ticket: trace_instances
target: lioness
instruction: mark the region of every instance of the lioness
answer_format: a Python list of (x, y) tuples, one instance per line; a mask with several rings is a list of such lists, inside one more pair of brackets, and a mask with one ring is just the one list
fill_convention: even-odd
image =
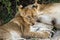
[[(43, 19), (45, 22), (41, 21), (44, 23), (47, 23), (48, 22), (52, 24), (52, 20), (53, 20), (56, 28), (59, 29), (60, 29), (60, 3), (52, 3), (48, 4), (44, 4), (40, 5), (39, 3), (38, 7), (39, 6), (37, 10), (37, 13), (40, 17), (40, 15), (44, 15), (47, 16), (48, 14), (49, 17), (53, 17), (52, 18), (51, 22), (48, 21), (51, 19), (46, 20), (46, 21)], [(44, 18), (45, 18), (45, 17), (44, 16)]]

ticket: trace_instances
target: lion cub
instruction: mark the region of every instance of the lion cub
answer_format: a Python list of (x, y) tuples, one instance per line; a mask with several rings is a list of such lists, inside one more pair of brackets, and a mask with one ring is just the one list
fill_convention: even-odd
[(35, 16), (36, 16), (35, 13), (36, 11), (33, 9), (24, 8), (22, 9), (23, 8), (19, 6), (18, 8), (19, 12), (16, 14), (15, 18), (14, 18), (9, 22), (7, 23), (2, 26), (0, 26), (0, 40), (17, 40), (21, 38), (21, 37), (26, 38), (48, 38), (49, 36), (50, 35), (46, 32), (43, 32), (43, 34), (39, 32), (30, 32), (30, 29), (31, 25), (34, 25), (36, 21)]

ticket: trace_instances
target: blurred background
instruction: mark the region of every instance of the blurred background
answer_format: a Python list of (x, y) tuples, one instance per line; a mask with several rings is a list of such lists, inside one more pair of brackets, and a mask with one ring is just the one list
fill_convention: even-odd
[[(14, 18), (14, 17), (17, 12), (17, 6), (22, 5), (24, 6), (22, 7), (28, 6), (26, 5), (32, 4), (36, 1), (33, 0), (0, 0), (0, 25), (2, 25), (8, 22), (13, 18)], [(38, 0), (38, 3), (42, 4), (41, 3), (47, 4), (50, 3), (55, 3), (55, 2), (59, 3), (60, 1), (60, 0)]]

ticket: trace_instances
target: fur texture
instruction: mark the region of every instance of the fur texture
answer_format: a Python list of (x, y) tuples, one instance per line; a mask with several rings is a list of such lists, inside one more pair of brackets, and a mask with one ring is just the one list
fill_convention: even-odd
[[(49, 22), (50, 19), (48, 18), (49, 20), (46, 20), (46, 21), (45, 20), (43, 21), (44, 24), (44, 21), (45, 21), (46, 24), (46, 21), (52, 24), (52, 21), (54, 21), (55, 22), (55, 26), (57, 29), (60, 29), (60, 3), (52, 3), (52, 4), (48, 4), (43, 7), (42, 7), (42, 10), (41, 7), (42, 5), (39, 6), (37, 10), (37, 13), (40, 16), (40, 15), (43, 15), (43, 16), (45, 15), (45, 16), (47, 16), (47, 17), (53, 17), (51, 18), (52, 19), (51, 22)], [(44, 17), (44, 18), (46, 18)], [(48, 16), (47, 15), (48, 15)], [(42, 19), (43, 19), (43, 18)]]
[(2, 26), (0, 26), (0, 40), (17, 40), (21, 38), (21, 37), (26, 38), (48, 38), (49, 37), (49, 33), (45, 32), (43, 34), (40, 32), (30, 32), (30, 29), (31, 25), (35, 24), (36, 20), (35, 18), (36, 14), (34, 13), (37, 12), (33, 9), (24, 8), (22, 9), (20, 5), (19, 8), (18, 6), (19, 11), (15, 17), (16, 18), (14, 18), (9, 22), (5, 24)]

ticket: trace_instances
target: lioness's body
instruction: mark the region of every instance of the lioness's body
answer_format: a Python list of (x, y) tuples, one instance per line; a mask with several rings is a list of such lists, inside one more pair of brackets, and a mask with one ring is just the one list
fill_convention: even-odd
[[(38, 15), (40, 16), (41, 15), (47, 15), (52, 17), (55, 18), (55, 27), (58, 29), (60, 29), (60, 3), (52, 3), (48, 4), (38, 4), (37, 10), (36, 10)], [(43, 18), (43, 20), (44, 20), (44, 19)], [(47, 22), (48, 22), (48, 21), (47, 20)]]

